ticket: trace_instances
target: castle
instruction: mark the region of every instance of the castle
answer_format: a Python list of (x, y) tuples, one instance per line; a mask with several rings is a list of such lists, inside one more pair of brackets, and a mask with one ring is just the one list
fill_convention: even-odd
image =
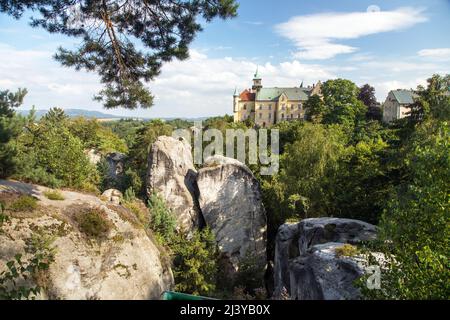
[(262, 80), (258, 73), (258, 68), (254, 75), (252, 89), (246, 89), (239, 94), (236, 89), (233, 96), (233, 102), (234, 122), (240, 122), (249, 119), (253, 120), (255, 124), (260, 127), (266, 127), (284, 121), (289, 121), (304, 118), (304, 111), (303, 104), (312, 95), (316, 94), (321, 96), (321, 81), (312, 86), (303, 87), (303, 83), (298, 87), (280, 87), (264, 88), (262, 85)]

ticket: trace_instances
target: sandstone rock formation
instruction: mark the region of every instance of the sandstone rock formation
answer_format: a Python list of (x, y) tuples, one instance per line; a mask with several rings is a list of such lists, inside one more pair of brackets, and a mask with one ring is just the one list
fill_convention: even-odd
[[(106, 203), (94, 196), (68, 191), (60, 191), (65, 199), (61, 201), (48, 200), (42, 193), (48, 189), (40, 186), (8, 181), (0, 180), (0, 199), (7, 202), (22, 194), (32, 195), (38, 199), (38, 208), (30, 212), (7, 212), (11, 219), (1, 225), (0, 240), (0, 272), (5, 270), (7, 262), (13, 260), (16, 253), (22, 253), (27, 260), (33, 256), (33, 252), (26, 253), (24, 249), (32, 235), (40, 234), (54, 237), (55, 260), (51, 265), (45, 279), (45, 289), (39, 298), (60, 299), (159, 299), (163, 290), (170, 290), (173, 285), (173, 277), (169, 264), (165, 263), (164, 254), (145, 232), (132, 212), (121, 206)], [(90, 237), (83, 231), (77, 219), (85, 210), (95, 210), (102, 213), (111, 228), (103, 238), (99, 239)]]
[(179, 229), (191, 231), (200, 224), (200, 217), (196, 199), (198, 191), (195, 180), (197, 175), (193, 162), (190, 144), (182, 138), (178, 139), (167, 136), (160, 136), (153, 144), (149, 156), (149, 161), (147, 179), (147, 194), (156, 193), (164, 199), (167, 205), (177, 217), (177, 225)]
[(359, 220), (351, 219), (322, 217), (324, 218), (311, 218), (302, 220), (299, 224), (299, 255), (306, 253), (306, 250), (316, 244), (321, 244), (329, 242), (334, 242), (356, 244), (362, 241), (375, 240), (377, 235), (377, 231), (375, 226)]
[(203, 167), (198, 171), (197, 182), (199, 190), (199, 204), (207, 226), (209, 226), (215, 235), (220, 250), (225, 258), (231, 264), (230, 273), (238, 270), (239, 262), (248, 257), (253, 259), (257, 268), (263, 270), (266, 265), (266, 217), (263, 205), (259, 183), (248, 168), (237, 160), (216, 155), (207, 159)]
[(287, 290), (292, 299), (356, 299), (360, 295), (353, 285), (353, 281), (364, 273), (363, 265), (365, 261), (363, 257), (340, 257), (335, 254), (335, 249), (347, 243), (356, 244), (362, 241), (374, 240), (378, 234), (375, 226), (359, 220), (326, 217), (305, 219), (295, 224), (285, 224), (280, 227), (276, 236), (274, 266), (274, 298), (280, 298), (282, 291)]
[(111, 202), (115, 204), (120, 204), (121, 201), (123, 197), (123, 193), (116, 189), (107, 189), (102, 193), (102, 197), (107, 201)]

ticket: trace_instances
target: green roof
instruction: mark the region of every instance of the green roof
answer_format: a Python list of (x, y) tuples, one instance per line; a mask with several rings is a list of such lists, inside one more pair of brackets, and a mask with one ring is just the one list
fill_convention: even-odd
[(290, 88), (280, 88), (276, 87), (272, 88), (266, 88), (262, 87), (257, 93), (256, 96), (256, 100), (274, 101), (278, 100), (280, 95), (284, 93), (287, 96), (288, 100), (301, 100), (303, 101), (308, 99), (310, 89), (309, 91), (307, 88), (300, 88), (296, 87)]
[(410, 104), (414, 103), (414, 93), (410, 90), (402, 90), (398, 89), (400, 90), (393, 90), (392, 92), (396, 100), (401, 104)]

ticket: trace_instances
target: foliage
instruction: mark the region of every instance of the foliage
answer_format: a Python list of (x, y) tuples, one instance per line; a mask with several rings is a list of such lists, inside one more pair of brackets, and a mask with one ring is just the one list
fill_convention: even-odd
[(95, 149), (103, 155), (113, 152), (118, 152), (125, 153), (128, 149), (124, 140), (120, 138), (109, 128), (100, 124), (96, 119), (86, 119), (81, 116), (70, 121), (68, 124), (69, 131), (75, 136), (81, 140), (85, 149)]
[(359, 251), (358, 252), (358, 248), (350, 244), (345, 244), (335, 249), (335, 252), (336, 256), (340, 257), (344, 256), (345, 257), (351, 257), (357, 255)]
[(173, 251), (173, 272), (175, 280), (175, 290), (186, 293), (198, 295), (209, 295), (216, 289), (217, 263), (217, 245), (213, 234), (210, 229), (206, 228), (201, 231), (194, 231), (192, 236), (188, 238), (187, 236), (181, 233), (177, 234), (171, 247)]
[(323, 116), (323, 123), (333, 124), (332, 123), (342, 124), (348, 127), (352, 127), (360, 121), (364, 121), (367, 108), (358, 98), (359, 88), (354, 83), (349, 80), (343, 79), (338, 79), (334, 80), (329, 80), (324, 83), (321, 89), (326, 110)]
[(16, 254), (13, 260), (6, 262), (7, 269), (0, 274), (0, 300), (11, 300), (34, 299), (45, 287), (45, 283), (42, 283), (42, 274), (47, 272), (52, 262), (54, 261), (55, 249), (52, 245), (54, 238), (41, 232), (35, 232), (27, 242), (26, 252), (32, 255), (30, 258), (24, 260), (22, 254)]
[(83, 144), (80, 139), (73, 135), (68, 128), (68, 119), (61, 110), (53, 109), (37, 123), (31, 122), (27, 125), (26, 130), (18, 139), (18, 159), (20, 165), (15, 176), (21, 179), (54, 187), (64, 186), (85, 189), (92, 189), (98, 182), (98, 176), (93, 165), (90, 164), (84, 152)]
[(129, 182), (128, 186), (132, 186), (135, 191), (139, 194), (145, 194), (143, 181), (145, 181), (148, 164), (148, 156), (152, 144), (156, 141), (157, 137), (164, 135), (170, 136), (172, 132), (172, 126), (160, 120), (153, 120), (148, 122), (141, 128), (137, 131), (135, 140), (129, 151), (127, 164), (126, 162), (127, 171), (124, 178)]
[(0, 11), (19, 19), (27, 9), (35, 14), (31, 18), (31, 26), (41, 27), (51, 33), (57, 33), (81, 39), (80, 46), (74, 50), (60, 48), (54, 57), (65, 66), (97, 72), (105, 86), (96, 98), (104, 102), (106, 108), (124, 107), (130, 109), (150, 107), (154, 99), (142, 81), (147, 82), (154, 79), (159, 73), (163, 64), (174, 58), (181, 59), (188, 59), (188, 46), (202, 28), (198, 19), (209, 22), (215, 17), (226, 18), (234, 17), (237, 13), (237, 4), (232, 0), (214, 0), (176, 1), (164, 0), (155, 2), (149, 1), (135, 1), (123, 3), (119, 1), (79, 1), (75, 4), (70, 0), (41, 0), (37, 1), (9, 1), (0, 3)]
[(389, 201), (381, 222), (382, 240), (386, 238), (388, 244), (382, 245), (379, 249), (387, 254), (389, 265), (382, 278), (382, 290), (365, 293), (372, 298), (399, 299), (448, 299), (450, 295), (450, 289), (448, 281), (450, 275), (448, 262), (449, 258), (448, 253), (450, 234), (449, 196), (450, 184), (449, 128), (446, 122), (433, 121), (423, 123), (413, 135), (409, 143), (409, 150), (404, 161), (409, 170), (410, 180), (398, 186), (396, 195)]
[(152, 194), (148, 200), (148, 204), (150, 211), (150, 221), (149, 226), (156, 234), (160, 243), (164, 244), (166, 243), (170, 243), (171, 239), (174, 237), (176, 228), (176, 219), (174, 215), (171, 211), (166, 205), (163, 199), (156, 194)]
[(305, 119), (314, 123), (320, 123), (323, 119), (323, 117), (326, 111), (326, 108), (322, 100), (318, 95), (314, 94), (304, 103), (305, 117)]
[(35, 197), (28, 195), (21, 195), (8, 206), (8, 210), (14, 211), (29, 212), (35, 210), (37, 207), (37, 201), (38, 201)]
[(100, 239), (105, 237), (112, 228), (111, 224), (108, 220), (105, 213), (98, 209), (90, 209), (83, 212), (78, 213), (75, 217), (75, 219), (81, 232), (92, 238)]
[(134, 191), (132, 187), (130, 187), (126, 189), (123, 197), (123, 200), (127, 202), (131, 202), (135, 200), (136, 196)]
[(22, 129), (23, 123), (23, 119), (15, 114), (14, 109), (21, 105), (28, 90), (19, 88), (17, 92), (13, 93), (7, 90), (3, 91), (0, 91), (0, 178), (4, 178), (13, 174), (16, 168), (17, 161), (16, 156), (17, 152), (14, 140), (18, 137)]
[(370, 84), (364, 84), (360, 89), (357, 98), (364, 103), (364, 105), (368, 107), (368, 108), (376, 104), (377, 104), (377, 100), (375, 96), (375, 88), (369, 85)]
[(61, 192), (60, 192), (57, 190), (48, 190), (50, 191), (45, 191), (44, 194), (48, 199), (53, 200), (61, 201), (65, 199)]
[(250, 253), (247, 253), (244, 258), (240, 259), (238, 267), (238, 272), (235, 279), (234, 283), (234, 287), (239, 287), (244, 288), (244, 292), (252, 296), (254, 296), (259, 288), (264, 287), (264, 271), (259, 266), (258, 261), (258, 257)]

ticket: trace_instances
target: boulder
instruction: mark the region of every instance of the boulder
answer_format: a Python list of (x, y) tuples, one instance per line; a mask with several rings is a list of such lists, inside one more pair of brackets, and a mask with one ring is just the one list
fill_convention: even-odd
[(115, 204), (120, 204), (121, 200), (122, 200), (123, 196), (122, 192), (116, 189), (107, 189), (109, 190), (105, 190), (102, 194), (102, 197), (106, 199), (106, 200)]
[(336, 248), (343, 246), (343, 243), (338, 243), (331, 242), (323, 244), (314, 245), (308, 253), (294, 259), (290, 263), (290, 298), (296, 300), (352, 300), (360, 298), (360, 290), (354, 286), (354, 281), (365, 273), (364, 268), (365, 259), (357, 256), (355, 257), (337, 256), (335, 252)]
[(197, 173), (194, 166), (192, 157), (190, 144), (183, 138), (176, 139), (168, 136), (160, 136), (153, 144), (149, 156), (149, 161), (147, 177), (147, 193), (150, 197), (154, 192), (161, 197), (176, 216), (178, 229), (183, 229), (190, 232), (201, 223), (201, 219), (196, 199), (198, 192), (196, 181)]
[[(37, 208), (31, 212), (7, 212), (10, 219), (1, 226), (0, 239), (0, 273), (5, 270), (7, 262), (13, 260), (15, 255), (19, 253), (23, 255), (23, 260), (28, 261), (34, 257), (35, 250), (26, 250), (32, 236), (49, 237), (53, 240), (47, 247), (55, 247), (55, 255), (48, 271), (35, 278), (44, 289), (37, 299), (74, 299), (78, 300), (107, 299), (160, 299), (163, 291), (172, 289), (174, 282), (170, 266), (166, 259), (166, 253), (149, 236), (131, 211), (119, 205), (108, 204), (94, 196), (68, 191), (61, 191), (65, 200), (55, 201), (47, 199), (43, 193), (48, 188), (15, 182), (4, 183), (0, 179), (0, 199), (6, 202), (18, 192), (30, 194), (39, 199)], [(110, 227), (106, 234), (99, 239), (85, 233), (76, 218), (87, 210), (95, 210), (101, 214)]]
[(210, 227), (216, 238), (220, 252), (232, 267), (228, 271), (232, 274), (236, 272), (242, 259), (250, 258), (254, 261), (255, 269), (264, 270), (267, 261), (266, 252), (266, 215), (262, 200), (260, 185), (250, 170), (243, 164), (237, 160), (217, 155), (206, 159), (204, 166), (198, 171), (197, 182), (199, 190), (199, 203), (206, 225)]
[[(338, 258), (331, 252), (337, 247), (346, 243), (357, 244), (362, 241), (374, 240), (377, 235), (376, 226), (362, 221), (351, 219), (323, 217), (304, 219), (298, 223), (287, 223), (280, 226), (276, 236), (275, 245), (274, 268), (274, 289), (273, 298), (279, 299), (285, 289), (294, 299), (323, 299), (358, 298), (357, 293), (352, 286), (352, 281), (361, 274), (362, 269), (349, 262), (352, 259)], [(331, 289), (333, 279), (339, 279), (345, 282), (340, 284), (343, 288), (340, 296)], [(327, 272), (332, 272), (327, 276), (331, 279), (329, 284), (319, 279)], [(317, 281), (325, 287), (318, 286)]]
[(302, 220), (299, 224), (299, 251), (300, 255), (304, 254), (308, 249), (316, 244), (320, 244), (330, 242), (335, 242), (356, 244), (362, 241), (376, 240), (377, 232), (376, 226), (359, 220), (340, 218), (323, 217), (321, 218), (311, 218)]
[(116, 178), (120, 176), (124, 173), (124, 164), (126, 157), (127, 156), (119, 152), (113, 152), (106, 155), (106, 160), (108, 164), (109, 170), (109, 176), (113, 178)]
[(96, 165), (101, 161), (101, 157), (102, 157), (100, 153), (95, 149), (88, 149), (84, 151), (86, 152), (85, 153), (88, 158), (90, 163), (94, 165)]

